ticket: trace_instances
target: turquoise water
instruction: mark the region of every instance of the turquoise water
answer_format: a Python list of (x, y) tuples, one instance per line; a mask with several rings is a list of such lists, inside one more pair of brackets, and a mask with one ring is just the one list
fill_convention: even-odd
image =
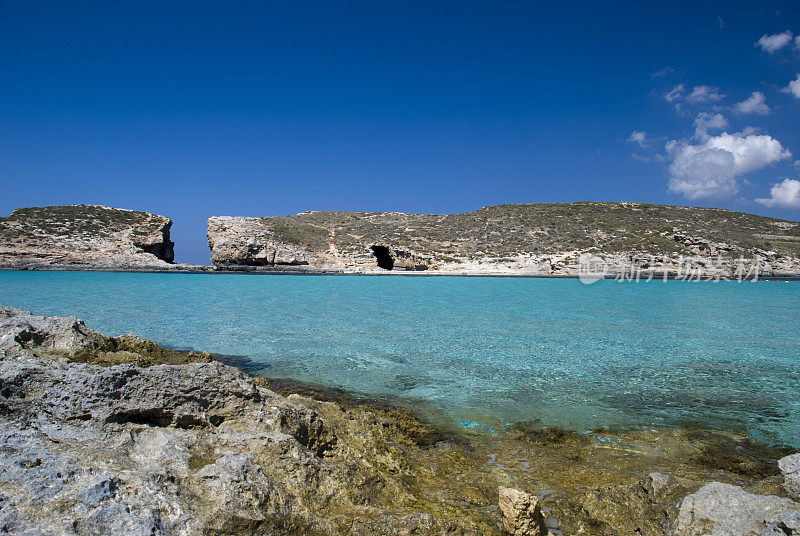
[(0, 272), (0, 302), (46, 315), (76, 315), (91, 327), (113, 336), (133, 332), (165, 346), (247, 356), (257, 363), (262, 375), (300, 379), (376, 395), (392, 395), (431, 403), (464, 425), (491, 428), (506, 422), (539, 418), (545, 423), (581, 430), (597, 426), (668, 424), (692, 420), (727, 428), (745, 426), (758, 437), (800, 446), (800, 283), (627, 282), (601, 281), (588, 286), (575, 279), (369, 276), (315, 276), (53, 272)]

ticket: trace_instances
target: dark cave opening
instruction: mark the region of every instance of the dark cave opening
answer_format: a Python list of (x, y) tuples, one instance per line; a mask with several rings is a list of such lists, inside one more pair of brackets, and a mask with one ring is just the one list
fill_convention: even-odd
[(378, 267), (388, 270), (392, 270), (394, 266), (394, 260), (391, 255), (389, 247), (377, 245), (373, 245), (370, 247), (373, 253), (376, 258)]

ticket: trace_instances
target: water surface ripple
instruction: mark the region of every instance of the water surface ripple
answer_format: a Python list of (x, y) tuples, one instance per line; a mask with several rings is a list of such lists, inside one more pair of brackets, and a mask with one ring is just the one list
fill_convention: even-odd
[(627, 282), (603, 281), (588, 286), (574, 279), (450, 277), (241, 275), (231, 274), (151, 274), (84, 272), (0, 272), (0, 303), (28, 309), (39, 315), (77, 315), (93, 328), (113, 336), (133, 332), (165, 346), (247, 356), (258, 364), (262, 375), (298, 379), (373, 394), (424, 400), (444, 410), (465, 426), (496, 427), (505, 422), (534, 419), (575, 429), (695, 421), (727, 428), (745, 426), (758, 437), (800, 446), (800, 283)]

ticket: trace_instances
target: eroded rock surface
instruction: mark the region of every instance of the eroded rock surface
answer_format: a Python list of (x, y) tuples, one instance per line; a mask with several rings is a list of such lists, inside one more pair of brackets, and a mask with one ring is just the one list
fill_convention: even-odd
[(0, 218), (0, 265), (7, 268), (35, 268), (58, 267), (136, 269), (168, 269), (174, 258), (173, 243), (170, 239), (171, 220), (163, 216), (142, 212), (113, 208), (97, 205), (70, 205), (66, 206), (34, 207), (17, 209), (8, 217)]
[[(396, 482), (387, 481), (372, 465), (375, 461), (330, 454), (338, 439), (311, 408), (256, 385), (240, 371), (215, 361), (138, 367), (130, 364), (106, 366), (74, 362), (94, 354), (105, 360), (122, 341), (96, 333), (74, 318), (42, 318), (14, 308), (0, 308), (0, 530), (17, 534), (341, 534), (356, 520), (365, 534), (394, 534), (402, 527), (429, 527), (428, 533), (476, 534), (470, 524), (427, 514), (422, 516), (402, 506), (414, 498)], [(192, 354), (202, 362), (203, 354)]]
[(535, 496), (514, 488), (500, 487), (498, 491), (499, 497), (499, 508), (503, 515), (503, 529), (513, 536), (546, 536), (548, 531), (542, 511), (539, 498)]
[(301, 266), (319, 262), (317, 257), (305, 248), (299, 245), (300, 238), (276, 236), (277, 232), (261, 218), (239, 217), (213, 217), (208, 220), (207, 236), (213, 265), (222, 266), (255, 266), (280, 265)]
[(688, 496), (682, 501), (675, 531), (675, 536), (755, 536), (800, 534), (800, 504), (785, 498), (769, 495), (759, 495), (746, 492), (740, 487), (713, 481), (694, 493)]
[(800, 453), (796, 453), (778, 460), (779, 467), (783, 475), (784, 481), (784, 487), (789, 496), (796, 501), (800, 501)]

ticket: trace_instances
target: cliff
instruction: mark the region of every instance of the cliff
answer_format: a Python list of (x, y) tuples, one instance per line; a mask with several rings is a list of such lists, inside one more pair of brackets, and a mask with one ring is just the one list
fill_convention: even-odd
[(34, 207), (17, 209), (8, 217), (0, 218), (0, 266), (24, 268), (59, 267), (90, 268), (167, 268), (174, 258), (173, 244), (170, 240), (170, 229), (172, 222), (169, 218), (144, 212), (112, 208), (98, 205), (70, 205), (66, 206)]
[(186, 535), (438, 535), (553, 536), (565, 534), (676, 536), (776, 534), (797, 535), (800, 530), (800, 504), (780, 495), (795, 496), (798, 455), (777, 459), (792, 450), (760, 444), (748, 438), (702, 428), (650, 427), (626, 431), (597, 430), (586, 435), (522, 422), (496, 435), (434, 428), (405, 413), (352, 396), (347, 404), (274, 391), (267, 382), (211, 359), (210, 354), (169, 350), (134, 336), (106, 337), (73, 317), (40, 317), (18, 309), (0, 306), (0, 533), (56, 535), (124, 534), (133, 536)]
[(690, 267), (705, 274), (733, 274), (736, 258), (746, 258), (748, 271), (754, 268), (761, 274), (800, 272), (800, 223), (720, 209), (626, 203), (570, 203), (501, 205), (453, 215), (316, 211), (281, 217), (213, 217), (208, 220), (208, 238), (212, 263), (218, 267), (251, 267), (304, 266), (311, 270), (335, 270), (349, 272), (379, 272), (388, 270), (435, 271), (446, 273), (485, 273), (551, 275), (576, 274), (587, 255), (599, 259), (609, 273), (623, 273), (634, 267), (677, 276)]

